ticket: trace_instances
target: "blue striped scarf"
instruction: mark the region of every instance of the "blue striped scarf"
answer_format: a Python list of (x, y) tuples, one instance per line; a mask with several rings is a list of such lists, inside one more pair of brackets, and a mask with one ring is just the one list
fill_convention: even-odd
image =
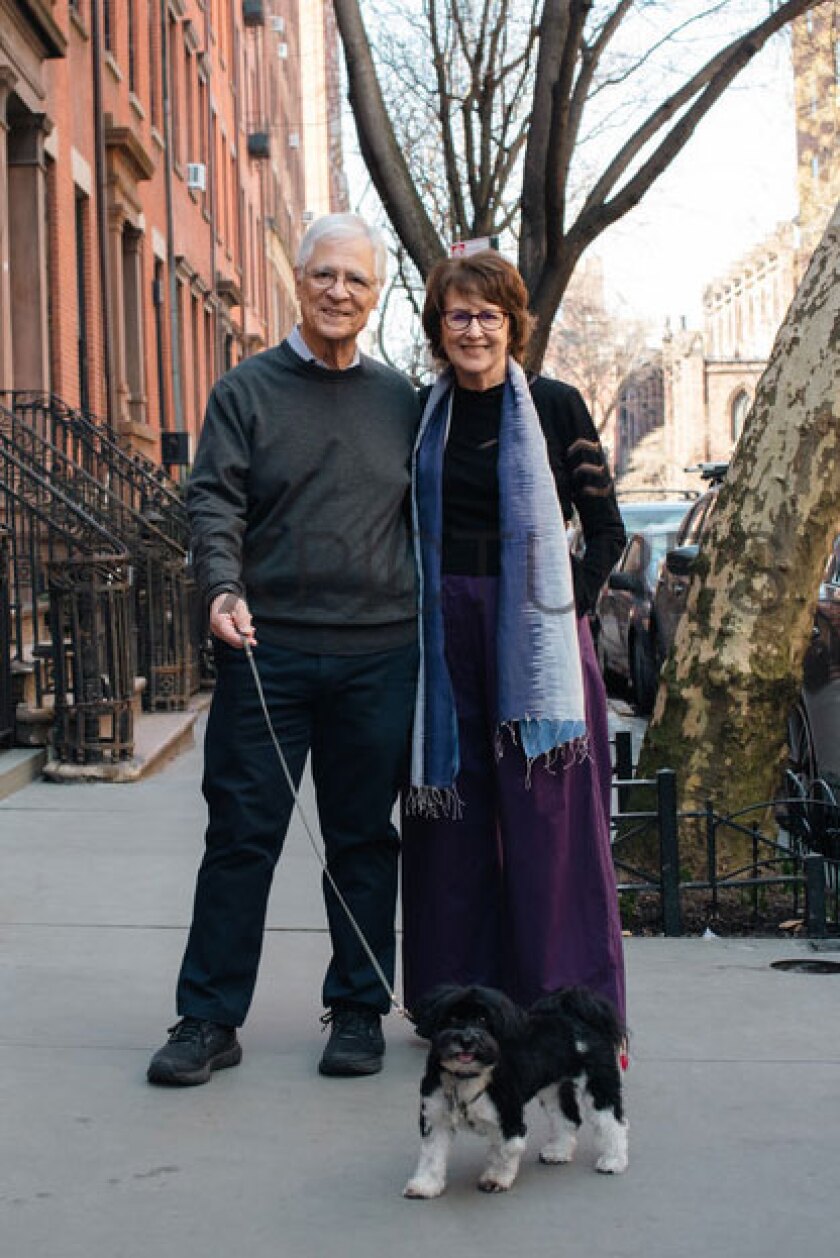
[[(497, 637), (498, 683), (497, 735), (506, 727), (521, 744), (529, 766), (543, 755), (549, 762), (586, 749), (584, 698), (572, 578), (565, 526), (542, 430), (523, 369), (510, 359), (503, 394), (499, 436), (500, 564)], [(457, 714), (445, 657), (441, 593), (442, 475), (455, 379), (450, 369), (434, 385), (423, 414), (413, 456), (413, 526), (419, 585), (420, 665), (413, 732), (409, 810), (422, 815), (460, 815), (457, 782), (459, 764)]]

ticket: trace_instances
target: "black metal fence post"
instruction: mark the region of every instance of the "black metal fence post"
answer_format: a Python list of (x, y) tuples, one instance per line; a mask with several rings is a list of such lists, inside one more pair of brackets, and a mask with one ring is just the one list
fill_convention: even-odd
[[(618, 780), (627, 782), (631, 780), (633, 776), (632, 734), (626, 730), (616, 731), (615, 738), (615, 775)], [(626, 812), (630, 788), (626, 786), (618, 786), (617, 791), (617, 797), (619, 813)]]
[(679, 865), (676, 775), (672, 769), (662, 769), (657, 772), (657, 814), (659, 831), (661, 892), (664, 932), (666, 936), (682, 936), (682, 924), (679, 883), (680, 877)]
[(804, 857), (806, 908), (806, 925), (808, 938), (826, 938), (826, 876), (824, 858), (817, 854), (810, 854)]
[(707, 877), (711, 893), (711, 911), (717, 915), (719, 905), (718, 900), (717, 871), (717, 839), (716, 818), (713, 805), (711, 800), (707, 800), (705, 808), (707, 861)]

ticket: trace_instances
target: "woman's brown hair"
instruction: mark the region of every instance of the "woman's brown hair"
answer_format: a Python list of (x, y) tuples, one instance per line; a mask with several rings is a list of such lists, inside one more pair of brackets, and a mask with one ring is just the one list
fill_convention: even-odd
[(441, 336), (442, 316), (448, 291), (452, 288), (487, 301), (505, 311), (509, 321), (509, 352), (518, 362), (522, 362), (535, 321), (528, 311), (528, 294), (524, 281), (515, 267), (494, 250), (483, 250), (471, 255), (443, 259), (434, 266), (428, 277), (422, 319), (423, 327), (434, 357), (440, 361), (447, 362)]

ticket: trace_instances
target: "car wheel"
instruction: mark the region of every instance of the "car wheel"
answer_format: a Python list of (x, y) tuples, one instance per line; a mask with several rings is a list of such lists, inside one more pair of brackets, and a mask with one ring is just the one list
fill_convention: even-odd
[(658, 687), (659, 675), (654, 648), (649, 635), (643, 632), (638, 632), (633, 635), (630, 652), (629, 670), (636, 708), (640, 715), (648, 715), (652, 712)]

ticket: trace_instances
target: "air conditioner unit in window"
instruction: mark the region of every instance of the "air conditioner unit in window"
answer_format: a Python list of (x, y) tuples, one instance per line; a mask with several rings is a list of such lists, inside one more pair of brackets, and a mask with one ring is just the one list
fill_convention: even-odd
[(279, 59), (288, 59), (288, 44), (284, 42), (278, 44), (277, 50), (277, 54)]
[(188, 163), (186, 176), (187, 188), (195, 190), (206, 191), (206, 166), (202, 163)]
[(300, 144), (300, 138), (298, 132), (291, 132), (289, 136), (289, 147), (295, 149), (299, 148)]
[(315, 217), (314, 211), (307, 210), (302, 213), (302, 222), (305, 224), (309, 224), (313, 222)]
[(271, 16), (271, 26), (274, 32), (278, 34), (283, 34), (285, 31), (285, 18), (282, 16)]

